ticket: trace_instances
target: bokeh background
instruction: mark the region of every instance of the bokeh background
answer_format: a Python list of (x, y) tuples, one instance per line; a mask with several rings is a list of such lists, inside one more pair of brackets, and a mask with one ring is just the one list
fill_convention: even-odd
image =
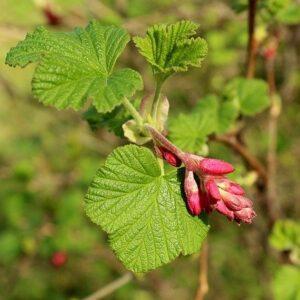
[[(200, 23), (200, 35), (208, 41), (209, 54), (202, 67), (174, 77), (165, 87), (165, 91), (171, 101), (171, 115), (175, 116), (180, 111), (190, 111), (198, 100), (207, 93), (220, 93), (227, 81), (237, 76), (244, 76), (247, 44), (247, 13), (243, 9), (244, 1), (187, 0), (48, 0), (0, 0), (0, 9), (0, 240), (0, 299), (53, 299), (83, 299), (127, 272), (109, 248), (106, 235), (85, 216), (83, 208), (84, 195), (97, 169), (114, 147), (126, 143), (126, 139), (118, 138), (102, 126), (93, 131), (81, 114), (70, 110), (60, 111), (44, 106), (33, 99), (30, 86), (34, 65), (23, 69), (12, 69), (4, 64), (6, 52), (39, 24), (57, 30), (69, 31), (76, 26), (85, 26), (90, 19), (95, 18), (106, 24), (122, 25), (133, 35), (143, 35), (149, 25), (161, 22), (170, 22), (181, 19), (189, 19)], [(239, 175), (254, 202), (258, 216), (253, 225), (240, 227), (218, 216), (210, 217), (208, 276), (210, 289), (206, 299), (223, 300), (269, 299), (300, 300), (299, 242), (300, 190), (300, 79), (299, 62), (300, 28), (296, 21), (280, 25), (281, 35), (276, 64), (276, 85), (282, 100), (282, 109), (278, 124), (277, 161), (278, 166), (276, 176), (277, 198), (282, 218), (292, 221), (277, 223), (277, 238), (266, 229), (268, 220), (257, 189), (254, 183), (255, 175), (231, 149), (219, 143), (210, 143), (210, 153), (236, 163)], [(181, 300), (193, 299), (198, 286), (199, 254), (183, 257), (148, 274), (139, 276), (110, 295), (106, 299), (126, 300), (175, 299)], [(244, 118), (243, 123), (243, 137), (250, 151), (265, 164), (268, 147), (268, 110), (252, 118)], [(150, 69), (131, 42), (122, 56), (121, 63), (137, 70), (144, 76), (145, 89), (150, 92), (154, 89)], [(266, 78), (263, 53), (258, 52), (256, 77)], [(55, 266), (54, 260), (58, 253), (63, 262), (61, 266)], [(261, 26), (261, 35), (268, 34)]]

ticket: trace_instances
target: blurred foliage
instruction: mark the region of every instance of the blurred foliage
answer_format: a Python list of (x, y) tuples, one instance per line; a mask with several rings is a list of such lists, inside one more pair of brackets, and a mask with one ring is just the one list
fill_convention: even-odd
[[(106, 235), (88, 221), (82, 210), (83, 196), (97, 169), (115, 146), (126, 141), (115, 138), (104, 129), (100, 128), (105, 122), (111, 130), (107, 116), (101, 116), (101, 126), (97, 125), (97, 117), (91, 111), (84, 116), (97, 130), (91, 132), (87, 124), (79, 115), (69, 111), (58, 112), (42, 106), (32, 99), (29, 80), (32, 76), (32, 68), (20, 71), (9, 69), (0, 63), (0, 178), (1, 182), (0, 191), (1, 204), (0, 215), (0, 283), (1, 299), (77, 299), (88, 295), (120, 276), (124, 271), (108, 248)], [(50, 30), (68, 30), (76, 26), (85, 26), (89, 19), (96, 18), (104, 23), (122, 24), (133, 34), (143, 35), (147, 26), (159, 22), (166, 22), (186, 18), (202, 24), (198, 32), (208, 41), (209, 52), (201, 71), (195, 70), (175, 76), (166, 85), (165, 91), (171, 104), (171, 114), (176, 117), (179, 112), (189, 113), (197, 108), (208, 93), (215, 93), (220, 99), (228, 100), (226, 84), (238, 75), (244, 76), (245, 51), (247, 42), (246, 7), (243, 0), (214, 1), (200, 0), (175, 1), (165, 0), (67, 0), (52, 0), (51, 4), (54, 12), (63, 17), (63, 27)], [(248, 171), (236, 154), (221, 144), (211, 143), (209, 150), (211, 155), (235, 162), (237, 167), (236, 175), (252, 195), (258, 214), (254, 226), (238, 227), (212, 215), (210, 222), (213, 226), (209, 238), (210, 250), (209, 273), (211, 286), (207, 299), (242, 300), (261, 299), (271, 288), (277, 300), (299, 300), (299, 266), (282, 266), (267, 255), (258, 235), (266, 225), (265, 216), (252, 187), (254, 174)], [(265, 24), (281, 22), (283, 32), (277, 61), (276, 80), (282, 100), (282, 112), (279, 125), (277, 190), (284, 217), (296, 220), (300, 213), (299, 156), (300, 143), (299, 100), (300, 91), (299, 54), (300, 31), (299, 26), (299, 5), (294, 1), (260, 1), (259, 23), (262, 40), (269, 35)], [(190, 299), (194, 296), (198, 281), (198, 255), (180, 259), (124, 286), (108, 298), (124, 300), (141, 299)], [(30, 31), (38, 25), (46, 25), (47, 21), (41, 8), (42, 1), (1, 0), (0, 5), (0, 49), (1, 57)], [(264, 161), (268, 143), (266, 113), (261, 109), (261, 113), (251, 119), (245, 118), (241, 121), (245, 128), (245, 139), (251, 151)], [(270, 241), (279, 251), (291, 250), (291, 245), (296, 243), (295, 228), (284, 221), (281, 225), (276, 224)], [(151, 92), (153, 88), (150, 70), (134, 48), (129, 47), (120, 64), (125, 67), (128, 61), (145, 76), (145, 90)], [(51, 257), (55, 251), (67, 251), (68, 262), (60, 268), (55, 268), (50, 264)], [(265, 78), (264, 62), (259, 52), (257, 78)], [(269, 288), (265, 275), (266, 268), (274, 280)], [(255, 87), (250, 99), (257, 100)]]

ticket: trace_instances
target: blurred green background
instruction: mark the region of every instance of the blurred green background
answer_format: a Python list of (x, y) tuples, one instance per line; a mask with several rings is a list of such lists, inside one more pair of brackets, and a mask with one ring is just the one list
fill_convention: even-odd
[[(55, 300), (84, 298), (122, 275), (126, 271), (109, 248), (106, 235), (85, 216), (83, 209), (84, 194), (97, 169), (115, 146), (126, 143), (125, 139), (117, 138), (104, 127), (93, 131), (79, 113), (70, 110), (59, 111), (42, 105), (32, 98), (30, 86), (33, 70), (32, 66), (25, 69), (13, 69), (3, 64), (8, 50), (38, 25), (42, 24), (56, 30), (68, 31), (77, 26), (85, 26), (89, 19), (96, 18), (105, 24), (123, 25), (133, 35), (144, 35), (148, 26), (156, 23), (187, 19), (200, 23), (200, 34), (208, 41), (209, 54), (201, 69), (193, 69), (186, 73), (177, 75), (166, 84), (165, 91), (171, 103), (171, 114), (175, 115), (180, 111), (190, 111), (197, 101), (207, 93), (220, 93), (230, 79), (244, 74), (247, 40), (247, 14), (243, 9), (245, 1), (165, 0), (49, 0), (48, 4), (52, 11), (60, 17), (63, 24), (56, 26), (50, 25), (44, 11), (45, 0), (0, 0), (0, 198), (0, 299), (48, 299)], [(209, 268), (208, 272), (210, 289), (206, 298), (216, 300), (261, 299), (300, 300), (300, 273), (299, 269), (300, 239), (299, 221), (300, 211), (300, 172), (300, 79), (299, 62), (300, 28), (298, 22), (286, 22), (282, 27), (281, 40), (276, 66), (276, 81), (282, 100), (282, 112), (279, 120), (277, 190), (283, 218), (295, 220), (276, 224), (272, 237), (267, 236), (265, 217), (254, 186), (247, 187), (247, 191), (254, 201), (258, 216), (253, 225), (240, 227), (217, 216), (210, 217), (211, 229), (208, 239), (209, 247)], [(182, 257), (170, 264), (135, 279), (106, 298), (120, 300), (180, 299), (193, 299), (198, 285), (198, 254), (187, 257)], [(268, 143), (267, 128), (267, 111), (254, 117), (245, 119), (245, 139), (250, 150), (265, 163)], [(122, 64), (132, 67), (143, 74), (146, 92), (154, 90), (150, 70), (131, 42), (122, 56)], [(221, 144), (211, 143), (210, 154), (236, 162), (239, 176), (245, 179), (251, 176), (235, 153)], [(68, 258), (61, 267), (55, 267), (51, 261), (56, 252), (61, 252)], [(258, 52), (257, 65), (257, 77), (266, 78), (262, 55)], [(266, 34), (265, 27), (268, 17), (259, 19), (258, 26), (262, 35)], [(272, 0), (275, 6), (289, 1)], [(297, 2), (288, 17), (294, 18)], [(288, 255), (288, 261), (283, 261), (281, 253)], [(270, 246), (274, 255), (266, 254)]]

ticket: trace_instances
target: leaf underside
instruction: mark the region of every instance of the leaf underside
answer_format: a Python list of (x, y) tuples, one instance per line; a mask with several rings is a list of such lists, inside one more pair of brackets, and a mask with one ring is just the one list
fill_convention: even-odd
[(86, 212), (93, 222), (101, 226), (109, 235), (110, 244), (118, 257), (128, 269), (137, 272), (146, 272), (167, 263), (176, 258), (179, 254), (188, 255), (199, 250), (202, 242), (206, 236), (209, 227), (198, 217), (191, 216), (188, 212), (181, 194), (181, 187), (176, 172), (163, 176), (155, 157), (149, 149), (132, 145), (116, 148), (116, 150), (108, 157), (104, 166), (99, 169), (86, 195)]
[(32, 33), (27, 35), (24, 41), (19, 42), (17, 46), (11, 49), (6, 58), (6, 64), (23, 67), (32, 62), (39, 62), (35, 71), (32, 83), (33, 94), (46, 105), (52, 105), (59, 109), (67, 108), (80, 109), (88, 99), (92, 100), (93, 104), (99, 112), (109, 112), (122, 102), (122, 98), (132, 96), (138, 90), (142, 88), (142, 79), (136, 71), (127, 68), (114, 71), (114, 66), (118, 57), (124, 49), (129, 40), (129, 36), (124, 29), (113, 26), (102, 26), (98, 21), (91, 21), (85, 29), (77, 28), (72, 33), (53, 33), (48, 31), (43, 27), (39, 27)]

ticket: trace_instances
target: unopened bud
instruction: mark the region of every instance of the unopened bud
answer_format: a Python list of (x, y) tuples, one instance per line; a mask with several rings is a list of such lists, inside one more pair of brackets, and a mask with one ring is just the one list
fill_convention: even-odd
[(166, 149), (167, 148), (161, 147), (157, 147), (159, 150), (159, 152), (163, 159), (165, 160), (171, 165), (175, 167), (179, 167), (181, 164), (181, 160), (174, 154)]
[(214, 200), (219, 200), (221, 199), (221, 195), (219, 191), (219, 189), (217, 185), (213, 179), (209, 179), (206, 183), (205, 186), (206, 190), (213, 199)]
[(222, 175), (230, 173), (234, 171), (234, 167), (229, 163), (221, 160), (209, 158), (204, 158), (206, 159), (201, 160), (198, 166), (201, 172), (205, 174), (218, 175)]
[(186, 195), (188, 207), (192, 215), (198, 215), (201, 213), (201, 209), (200, 200), (199, 189), (196, 180), (195, 180), (193, 172), (191, 171), (186, 170), (185, 177), (184, 186), (184, 190)]

